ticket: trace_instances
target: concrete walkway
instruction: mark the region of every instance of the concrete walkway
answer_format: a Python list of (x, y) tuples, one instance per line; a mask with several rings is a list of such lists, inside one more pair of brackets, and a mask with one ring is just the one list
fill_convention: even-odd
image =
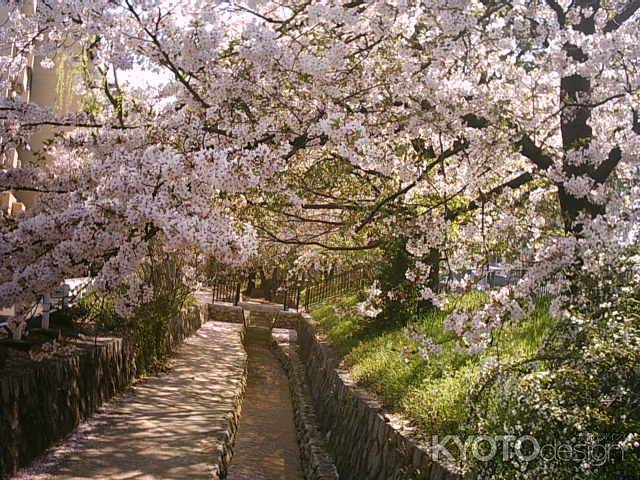
[(142, 380), (129, 392), (108, 403), (64, 443), (53, 449), (48, 455), (17, 475), (15, 479), (52, 479), (75, 480), (79, 479), (142, 480), (171, 479), (210, 479), (211, 465), (226, 433), (228, 422), (241, 388), (242, 373), (246, 365), (246, 355), (241, 340), (241, 326), (227, 323), (208, 322), (181, 346), (167, 374)]

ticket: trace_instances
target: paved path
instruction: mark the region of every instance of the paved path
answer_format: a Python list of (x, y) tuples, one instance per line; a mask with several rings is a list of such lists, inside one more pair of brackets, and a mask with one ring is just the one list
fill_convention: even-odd
[(63, 444), (53, 449), (49, 455), (18, 475), (16, 479), (49, 479), (74, 480), (78, 479), (143, 480), (168, 479), (209, 479), (210, 464), (226, 428), (228, 415), (233, 409), (246, 359), (240, 336), (241, 326), (227, 323), (208, 322), (180, 347), (168, 373), (158, 377), (152, 377), (139, 382), (132, 390), (107, 404)]
[(239, 424), (234, 453), (226, 480), (299, 480), (304, 478), (300, 466), (300, 453), (298, 447), (287, 378), (280, 364), (270, 351), (269, 344), (271, 336), (270, 325), (271, 315), (258, 316), (252, 311), (246, 341), (249, 364), (246, 395)]

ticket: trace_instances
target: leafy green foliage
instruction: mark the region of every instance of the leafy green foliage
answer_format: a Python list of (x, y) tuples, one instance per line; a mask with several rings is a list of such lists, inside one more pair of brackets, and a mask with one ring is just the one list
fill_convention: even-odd
[(384, 252), (385, 261), (381, 266), (377, 276), (384, 301), (383, 310), (375, 321), (395, 325), (406, 325), (411, 319), (422, 312), (430, 310), (432, 306), (429, 302), (423, 299), (415, 282), (409, 281), (406, 277), (407, 270), (414, 266), (415, 260), (406, 249), (407, 238), (400, 237), (388, 239), (385, 245)]
[(151, 297), (134, 308), (132, 314), (125, 318), (117, 314), (113, 298), (108, 296), (97, 296), (94, 292), (77, 300), (73, 306), (54, 312), (51, 321), (69, 325), (85, 323), (93, 323), (98, 331), (109, 332), (125, 337), (133, 346), (135, 360), (138, 373), (143, 374), (162, 366), (169, 353), (168, 338), (170, 322), (177, 317), (184, 308), (194, 305), (195, 300), (182, 280), (181, 259), (174, 257), (156, 257), (152, 256), (140, 271), (143, 283), (151, 289)]
[(571, 318), (557, 326), (539, 353), (528, 361), (494, 372), (482, 386), (483, 394), (475, 396), (477, 403), (473, 427), (482, 433), (519, 436), (525, 434), (535, 438), (544, 454), (525, 464), (516, 456), (504, 459), (499, 457), (488, 463), (478, 464), (481, 479), (524, 479), (551, 478), (559, 480), (587, 479), (610, 480), (636, 477), (640, 462), (638, 445), (640, 428), (640, 310), (637, 298), (623, 298), (618, 305), (607, 303), (597, 305), (589, 312), (573, 312)]
[[(408, 339), (406, 330), (401, 325), (376, 322), (359, 316), (356, 311), (357, 296), (349, 296), (339, 300), (333, 305), (322, 305), (311, 312), (319, 323), (321, 330), (335, 346), (358, 383), (376, 392), (387, 406), (404, 414), (418, 426), (421, 433), (426, 435), (463, 433), (472, 413), (469, 396), (480, 379), (483, 363), (492, 358), (517, 361), (527, 358), (538, 350), (553, 323), (547, 313), (548, 305), (542, 300), (530, 317), (522, 323), (505, 329), (486, 353), (479, 357), (458, 353), (454, 336), (443, 328), (443, 321), (449, 311), (432, 310), (420, 316), (410, 318), (410, 324), (413, 329), (430, 337), (442, 345), (442, 352), (431, 354), (426, 362), (415, 354), (419, 345)], [(467, 309), (481, 305), (488, 298), (484, 294), (476, 293), (452, 300), (450, 309), (456, 306)]]
[(54, 311), (51, 315), (51, 324), (55, 325), (71, 327), (80, 325), (84, 323), (92, 323), (96, 325), (99, 330), (112, 330), (122, 323), (122, 319), (116, 314), (112, 299), (109, 297), (100, 297), (92, 292), (76, 300), (71, 306)]

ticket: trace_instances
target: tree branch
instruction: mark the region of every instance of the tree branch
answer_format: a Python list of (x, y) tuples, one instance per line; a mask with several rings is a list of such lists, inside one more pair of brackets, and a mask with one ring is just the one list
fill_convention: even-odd
[(423, 180), (433, 168), (440, 164), (445, 160), (453, 156), (467, 148), (468, 144), (467, 140), (457, 140), (453, 146), (440, 154), (437, 159), (427, 166), (423, 172), (413, 181), (406, 186), (378, 202), (363, 221), (356, 227), (355, 232), (358, 233), (369, 223), (373, 220), (379, 211), (387, 204), (394, 201), (401, 196), (407, 193), (416, 186), (419, 182)]
[(304, 245), (317, 246), (328, 250), (337, 251), (357, 251), (374, 249), (378, 247), (383, 243), (377, 240), (369, 242), (368, 244), (359, 246), (333, 246), (315, 241), (309, 241), (294, 239), (284, 239), (279, 237), (272, 232), (260, 227), (257, 228), (275, 242), (292, 245)]
[(616, 30), (636, 12), (640, 7), (640, 0), (631, 0), (615, 17), (608, 21), (603, 30), (604, 33), (608, 33), (612, 32)]
[(555, 12), (558, 22), (561, 27), (564, 27), (566, 23), (566, 13), (563, 9), (560, 4), (558, 4), (556, 0), (546, 0), (546, 2), (551, 9)]
[(188, 91), (197, 102), (204, 108), (208, 108), (209, 105), (192, 86), (182, 73), (181, 69), (177, 67), (163, 48), (156, 34), (150, 31), (148, 27), (144, 23), (142, 19), (129, 0), (125, 0), (127, 7), (146, 34), (147, 34), (165, 61), (166, 65), (176, 78)]
[(536, 145), (528, 135), (524, 135), (515, 145), (520, 148), (520, 153), (526, 157), (540, 169), (545, 170), (552, 166), (553, 162), (552, 158), (544, 152), (541, 148)]
[(482, 195), (483, 198), (470, 201), (467, 205), (458, 208), (454, 210), (450, 210), (445, 216), (448, 221), (456, 219), (460, 215), (474, 210), (480, 207), (483, 200), (486, 201), (502, 193), (506, 188), (510, 188), (514, 189), (524, 185), (530, 182), (534, 179), (533, 175), (529, 172), (524, 172), (500, 185), (495, 187)]
[(595, 171), (592, 176), (593, 180), (601, 184), (605, 182), (613, 171), (616, 168), (622, 157), (622, 152), (619, 146), (615, 146), (609, 153), (607, 159), (600, 164)]

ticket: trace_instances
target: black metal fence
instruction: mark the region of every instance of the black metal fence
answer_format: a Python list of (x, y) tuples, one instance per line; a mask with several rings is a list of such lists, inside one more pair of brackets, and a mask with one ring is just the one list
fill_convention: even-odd
[(212, 281), (211, 287), (212, 287), (212, 297), (213, 302), (223, 302), (232, 303), (235, 305), (239, 305), (242, 285), (242, 280), (233, 278), (219, 278)]
[(285, 286), (282, 290), (281, 294), (278, 295), (279, 299), (283, 305), (283, 308), (285, 311), (291, 308), (295, 308), (296, 311), (298, 311), (300, 307), (300, 303), (302, 291), (301, 285), (297, 282), (292, 286)]
[[(332, 298), (351, 293), (355, 293), (366, 287), (370, 282), (369, 269), (361, 268), (336, 274), (328, 274), (312, 280), (293, 280), (282, 284), (276, 291), (272, 301), (283, 305), (284, 310), (294, 309), (299, 310), (302, 306), (306, 311), (312, 306)], [(230, 278), (221, 277), (213, 279), (211, 283), (213, 302), (225, 302), (237, 305), (240, 301), (243, 288), (247, 282), (241, 278)]]
[(369, 270), (365, 268), (361, 268), (326, 277), (314, 282), (310, 282), (306, 284), (302, 295), (304, 308), (308, 310), (310, 306), (321, 303), (328, 299), (334, 298), (343, 295), (358, 292), (366, 287), (370, 282)]
[[(364, 267), (336, 274), (324, 274), (313, 279), (297, 279), (282, 283), (273, 293), (273, 297), (269, 297), (272, 302), (282, 304), (285, 310), (303, 308), (308, 311), (310, 307), (331, 299), (347, 294), (357, 293), (371, 284), (374, 269)], [(448, 289), (449, 282), (461, 278), (466, 274), (470, 275), (475, 283), (483, 288), (495, 289), (507, 285), (514, 285), (525, 275), (526, 270), (522, 268), (499, 268), (495, 267), (480, 273), (469, 271), (443, 278), (440, 287), (445, 293)], [(241, 294), (248, 284), (248, 278), (219, 275), (211, 281), (212, 294), (214, 302), (225, 302), (239, 305)], [(554, 289), (549, 285), (543, 285), (538, 288), (537, 295), (544, 296), (555, 293)], [(630, 272), (626, 272), (624, 275), (630, 278)]]

